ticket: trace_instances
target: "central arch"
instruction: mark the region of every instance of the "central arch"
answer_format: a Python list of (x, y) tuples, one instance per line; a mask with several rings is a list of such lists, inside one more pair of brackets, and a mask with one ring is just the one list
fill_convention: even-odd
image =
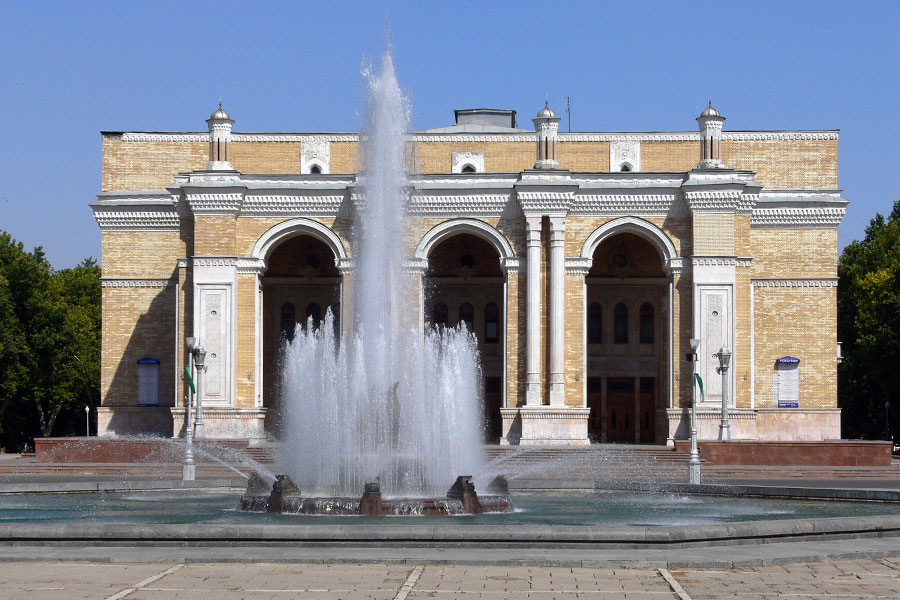
[(662, 229), (647, 220), (629, 216), (611, 220), (595, 230), (583, 243), (581, 255), (591, 266), (585, 277), (585, 369), (586, 405), (591, 408), (589, 434), (599, 441), (627, 443), (660, 443), (660, 435), (665, 436), (664, 415), (672, 396), (672, 266), (679, 262), (675, 244)]
[(415, 258), (427, 265), (422, 278), (423, 320), (425, 324), (451, 327), (464, 323), (476, 336), (482, 365), (485, 433), (488, 440), (495, 441), (502, 435), (500, 409), (504, 404), (507, 361), (506, 350), (507, 281), (505, 267), (514, 257), (512, 246), (496, 228), (480, 220), (460, 218), (443, 222), (425, 234), (415, 250)]
[(285, 338), (292, 339), (297, 328), (318, 327), (329, 308), (335, 316), (335, 326), (339, 327), (343, 302), (343, 278), (341, 269), (349, 259), (345, 246), (339, 237), (326, 225), (310, 219), (296, 218), (279, 223), (262, 234), (254, 245), (251, 256), (259, 262), (257, 312), (257, 370), (263, 405), (267, 407), (266, 426), (269, 431), (277, 432), (281, 424), (280, 380), (278, 375), (282, 344)]

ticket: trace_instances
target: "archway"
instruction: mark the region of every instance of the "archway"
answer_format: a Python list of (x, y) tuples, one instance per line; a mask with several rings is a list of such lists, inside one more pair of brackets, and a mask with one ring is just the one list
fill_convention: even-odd
[(278, 432), (281, 414), (280, 390), (283, 344), (303, 328), (321, 326), (328, 309), (334, 314), (336, 333), (340, 331), (341, 305), (341, 276), (337, 266), (337, 258), (328, 243), (310, 233), (295, 234), (276, 240), (268, 250), (265, 270), (260, 278), (263, 300), (261, 331), (263, 339), (263, 361), (264, 403), (269, 409), (267, 413), (267, 429)]
[(467, 228), (441, 236), (439, 241), (429, 245), (427, 252), (428, 266), (423, 280), (425, 320), (426, 326), (456, 326), (463, 322), (477, 337), (484, 381), (484, 422), (486, 438), (491, 441), (500, 439), (502, 423), (500, 413), (503, 398), (504, 360), (503, 361), (505, 323), (504, 288), (505, 278), (502, 270), (500, 253), (492, 242)]
[(666, 266), (674, 255), (674, 247), (666, 235), (649, 223), (631, 218), (608, 224), (590, 236), (583, 253), (590, 252), (591, 267), (586, 277), (585, 343), (587, 384), (587, 403), (591, 410), (589, 433), (594, 440), (627, 443), (655, 443), (657, 412), (666, 409), (666, 380), (669, 368), (666, 358), (670, 342), (668, 338), (668, 275)]

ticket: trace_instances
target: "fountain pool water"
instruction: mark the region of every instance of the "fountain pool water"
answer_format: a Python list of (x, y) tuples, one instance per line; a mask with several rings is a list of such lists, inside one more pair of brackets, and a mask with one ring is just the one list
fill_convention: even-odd
[(445, 494), (458, 475), (478, 473), (483, 463), (480, 399), (481, 377), (475, 339), (466, 329), (420, 330), (412, 278), (404, 272), (405, 236), (407, 103), (397, 82), (391, 55), (385, 53), (379, 73), (367, 72), (370, 93), (368, 127), (363, 135), (365, 168), (361, 180), (363, 199), (354, 226), (353, 321), (345, 335), (336, 335), (332, 315), (326, 315), (324, 327), (298, 326), (292, 341), (285, 341), (282, 398), (285, 437), (280, 462), (305, 495), (359, 498), (365, 484), (378, 481), (385, 496), (421, 497)]

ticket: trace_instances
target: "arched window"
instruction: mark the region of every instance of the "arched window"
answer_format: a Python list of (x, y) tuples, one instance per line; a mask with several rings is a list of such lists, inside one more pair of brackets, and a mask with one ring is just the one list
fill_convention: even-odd
[(432, 325), (438, 327), (445, 327), (448, 322), (448, 308), (446, 304), (442, 302), (440, 302), (434, 305), (432, 315)]
[(465, 164), (460, 172), (465, 173), (476, 173), (476, 169), (473, 165), (469, 164)]
[(469, 331), (474, 331), (473, 324), (474, 326), (474, 309), (471, 303), (465, 302), (460, 305), (459, 312), (459, 321), (465, 324)]
[(484, 314), (485, 324), (485, 343), (497, 343), (499, 339), (499, 309), (496, 303), (491, 302), (486, 305)]
[(614, 309), (614, 342), (617, 344), (628, 344), (628, 307), (623, 303), (618, 303)]
[(281, 333), (288, 341), (293, 341), (296, 323), (296, 313), (294, 305), (291, 303), (285, 303), (281, 309)]
[(473, 268), (475, 264), (475, 257), (471, 254), (467, 253), (460, 256), (459, 261), (460, 266), (467, 268)]
[(318, 165), (313, 165), (310, 169), (310, 173), (313, 174), (321, 174), (321, 167)]
[(623, 163), (620, 168), (621, 173), (622, 172), (628, 172), (632, 171), (632, 170), (631, 166), (627, 163)]
[(318, 329), (322, 319), (322, 313), (320, 305), (314, 302), (308, 305), (306, 309), (306, 319), (307, 323), (312, 319), (312, 325), (313, 329)]
[(640, 344), (650, 344), (654, 343), (654, 307), (649, 303), (643, 303), (640, 308)]
[(602, 344), (602, 306), (598, 303), (592, 303), (588, 310), (588, 344)]

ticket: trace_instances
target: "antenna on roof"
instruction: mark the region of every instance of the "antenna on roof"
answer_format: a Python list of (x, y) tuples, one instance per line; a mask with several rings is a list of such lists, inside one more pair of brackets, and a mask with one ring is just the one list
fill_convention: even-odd
[(566, 109), (565, 109), (568, 116), (568, 132), (571, 132), (571, 97), (567, 95), (566, 98)]

